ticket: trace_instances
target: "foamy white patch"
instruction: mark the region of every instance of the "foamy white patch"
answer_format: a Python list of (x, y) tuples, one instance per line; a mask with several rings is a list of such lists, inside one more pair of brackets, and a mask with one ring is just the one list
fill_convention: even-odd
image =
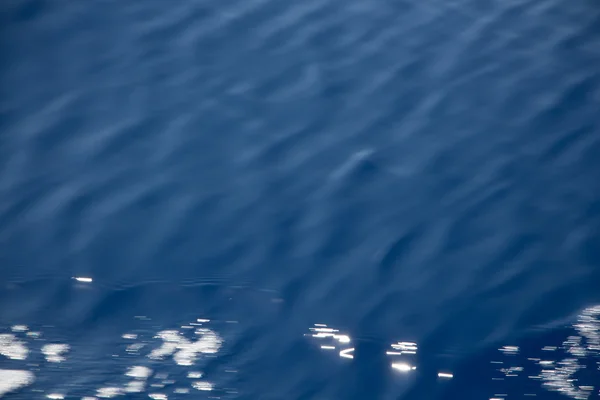
[(14, 332), (24, 332), (28, 330), (28, 327), (25, 325), (15, 325), (10, 329)]
[(134, 343), (128, 346), (127, 345), (126, 351), (129, 353), (136, 353), (140, 351), (146, 345), (143, 343)]
[(47, 362), (57, 363), (65, 361), (67, 357), (63, 357), (64, 353), (69, 352), (70, 346), (66, 344), (47, 344), (42, 347), (42, 352), (44, 355)]
[(18, 370), (0, 370), (0, 396), (1, 398), (4, 394), (12, 392), (29, 385), (35, 380), (34, 374), (28, 371)]
[(124, 339), (133, 340), (137, 339), (137, 334), (123, 334), (122, 337)]
[(149, 377), (152, 373), (152, 369), (142, 366), (134, 366), (129, 369), (126, 373), (126, 375), (132, 377), (141, 379), (145, 379)]
[(65, 398), (66, 397), (62, 394), (58, 393), (51, 393), (46, 395), (47, 398), (53, 400), (61, 400)]
[(213, 385), (209, 382), (202, 381), (192, 382), (192, 387), (198, 390), (203, 391), (212, 391), (213, 389)]
[(220, 336), (215, 332), (211, 330), (207, 329), (198, 329), (195, 334), (201, 334), (202, 336), (195, 344), (196, 351), (207, 354), (212, 354), (217, 353), (220, 349), (222, 344), (222, 340)]
[(104, 387), (106, 388), (101, 388), (97, 390), (97, 397), (102, 398), (111, 398), (122, 395), (123, 394), (123, 390), (121, 388), (117, 387)]
[(179, 345), (183, 341), (187, 341), (176, 331), (169, 330), (159, 332), (155, 337), (163, 340), (163, 344), (157, 349), (152, 350), (152, 351), (148, 357), (154, 359), (161, 359), (171, 355), (177, 350)]
[(600, 353), (600, 306), (595, 306), (585, 310), (578, 316), (578, 320), (574, 327), (580, 336), (569, 336), (563, 343), (561, 347), (568, 355), (565, 359), (556, 362), (550, 361), (539, 361), (539, 364), (543, 366), (540, 376), (542, 380), (542, 386), (551, 391), (559, 392), (566, 396), (579, 400), (584, 400), (589, 398), (593, 392), (593, 386), (581, 384), (580, 380), (575, 377), (580, 370), (585, 369), (585, 365), (579, 360), (589, 357), (597, 357)]
[(167, 395), (165, 394), (153, 393), (148, 395), (148, 397), (155, 400), (164, 400), (168, 399)]
[(8, 358), (15, 360), (24, 360), (27, 358), (29, 351), (25, 344), (17, 339), (13, 334), (0, 334), (0, 354)]
[(148, 357), (155, 359), (161, 359), (167, 356), (173, 355), (174, 360), (178, 365), (187, 366), (193, 365), (199, 353), (206, 353), (210, 354), (218, 352), (222, 344), (222, 340), (214, 331), (207, 329), (200, 329), (195, 333), (203, 336), (196, 341), (191, 341), (182, 336), (178, 331), (162, 331), (156, 337), (160, 338), (164, 341), (160, 348), (153, 350)]
[(125, 386), (124, 391), (128, 393), (139, 393), (144, 391), (146, 383), (144, 380), (135, 380), (130, 382)]

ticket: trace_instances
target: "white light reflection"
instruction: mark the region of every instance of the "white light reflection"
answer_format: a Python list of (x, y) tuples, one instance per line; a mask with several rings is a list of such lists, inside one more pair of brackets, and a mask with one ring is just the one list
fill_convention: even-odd
[(355, 348), (350, 348), (348, 349), (347, 349), (340, 351), (339, 355), (343, 358), (352, 359), (354, 358), (353, 354), (350, 354), (354, 352)]
[(0, 354), (10, 359), (17, 360), (23, 360), (27, 359), (29, 353), (29, 349), (25, 345), (25, 343), (17, 339), (15, 335), (11, 334), (0, 334)]
[(4, 370), (0, 369), (0, 396), (1, 398), (4, 394), (12, 392), (29, 385), (35, 380), (34, 374), (28, 371), (20, 370)]
[(100, 398), (111, 398), (119, 396), (123, 394), (123, 392), (121, 388), (117, 387), (105, 387), (97, 390), (97, 392), (96, 396)]
[(213, 385), (209, 382), (201, 381), (197, 381), (199, 382), (195, 382), (191, 385), (196, 389), (202, 391), (212, 391), (213, 389)]
[(406, 363), (392, 363), (391, 366), (394, 369), (403, 372), (408, 372), (414, 370), (416, 370), (416, 366), (411, 366), (410, 364)]
[(10, 329), (14, 332), (24, 332), (28, 330), (28, 327), (25, 325), (15, 325)]
[(64, 353), (68, 352), (71, 346), (64, 344), (47, 344), (42, 347), (42, 352), (44, 355), (47, 362), (55, 363), (59, 363), (65, 361), (67, 357), (63, 357)]
[(392, 351), (386, 352), (386, 354), (391, 355), (404, 355), (406, 354), (413, 355), (417, 353), (418, 347), (416, 343), (414, 342), (398, 342), (394, 344), (391, 344), (391, 347), (396, 351)]
[(519, 347), (517, 346), (504, 346), (498, 350), (507, 354), (518, 354), (519, 352)]
[(349, 343), (350, 341), (350, 337), (346, 335), (336, 335), (335, 339), (336, 338), (340, 343)]
[(199, 353), (215, 354), (221, 348), (222, 340), (214, 331), (207, 329), (199, 329), (195, 332), (202, 337), (196, 341), (191, 341), (186, 338), (177, 331), (174, 330), (160, 331), (156, 337), (163, 340), (162, 346), (154, 350), (150, 353), (149, 358), (154, 359), (161, 359), (173, 355), (174, 360), (178, 365), (187, 366), (193, 365)]
[(89, 283), (93, 282), (93, 279), (89, 277), (73, 277), (71, 278), (79, 282), (85, 283)]
[(150, 368), (142, 366), (135, 366), (133, 367), (132, 367), (127, 371), (125, 375), (131, 377), (141, 379), (146, 379), (152, 374), (152, 370)]
[(123, 334), (122, 337), (124, 339), (130, 340), (134, 340), (137, 339), (138, 335), (136, 334)]
[(540, 375), (532, 378), (542, 379), (542, 387), (550, 391), (554, 391), (578, 400), (588, 399), (594, 390), (592, 386), (583, 384), (577, 374), (581, 370), (586, 368), (585, 360), (594, 357), (600, 356), (600, 306), (595, 306), (584, 310), (578, 317), (577, 323), (573, 325), (578, 334), (568, 337), (559, 348), (554, 346), (545, 346), (542, 351), (559, 351), (565, 354), (565, 358), (561, 360), (540, 360), (539, 365), (543, 367)]
[[(213, 383), (201, 380), (203, 373), (193, 369), (181, 379), (167, 379), (167, 374), (157, 372), (152, 382), (148, 381), (154, 372), (143, 364), (160, 366), (156, 361), (162, 361), (169, 357), (180, 366), (190, 366), (204, 354), (216, 354), (220, 349), (224, 340), (213, 330), (202, 327), (208, 325), (209, 319), (198, 319), (198, 323), (190, 333), (191, 324), (183, 324), (176, 330), (164, 330), (154, 334), (158, 341), (148, 340), (145, 334), (125, 332), (120, 335), (124, 343), (123, 349), (128, 357), (121, 360), (132, 360), (132, 356), (143, 365), (129, 364), (122, 373), (125, 380), (92, 387), (90, 392), (85, 396), (76, 398), (89, 400), (98, 399), (121, 398), (131, 396), (136, 393), (143, 393), (151, 398), (166, 399), (169, 393), (164, 394), (165, 388), (172, 385), (178, 394), (189, 393), (193, 390), (208, 391), (213, 390)], [(51, 341), (37, 342), (42, 333), (31, 331), (24, 325), (14, 325), (9, 327), (12, 333), (0, 334), (0, 355), (14, 360), (21, 361), (31, 358), (31, 353), (37, 357), (27, 366), (43, 373), (45, 363), (39, 364), (37, 358), (43, 357), (47, 363), (59, 363), (66, 360), (66, 353), (71, 350), (69, 345)], [(18, 390), (32, 383), (36, 377), (30, 371), (0, 369), (0, 399), (4, 394)], [(70, 397), (64, 393), (48, 391), (39, 396), (50, 399), (60, 399)], [(149, 347), (145, 356), (136, 351), (143, 347)], [(114, 357), (121, 357), (121, 353), (108, 353)], [(143, 361), (146, 356), (152, 360)], [(50, 325), (43, 328), (52, 328)]]
[(324, 340), (330, 344), (321, 345), (320, 348), (327, 350), (331, 350), (336, 348), (335, 343), (343, 344), (347, 344), (351, 342), (350, 336), (346, 334), (340, 333), (338, 329), (330, 328), (323, 324), (314, 324), (314, 327), (308, 329), (312, 332), (307, 335), (316, 339)]
[(140, 393), (144, 391), (146, 386), (146, 382), (143, 380), (135, 380), (130, 382), (125, 386), (124, 391), (128, 393)]
[(453, 378), (453, 374), (451, 373), (439, 372), (438, 375), (438, 377), (442, 378), (446, 378), (449, 379)]

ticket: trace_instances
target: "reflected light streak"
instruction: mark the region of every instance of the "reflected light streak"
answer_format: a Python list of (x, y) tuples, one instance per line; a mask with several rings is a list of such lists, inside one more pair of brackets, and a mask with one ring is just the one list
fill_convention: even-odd
[(392, 368), (402, 372), (408, 372), (412, 370), (416, 370), (416, 366), (412, 366), (406, 363), (392, 363), (391, 366)]
[(72, 279), (76, 280), (76, 281), (85, 283), (89, 283), (93, 282), (93, 279), (89, 277), (72, 277)]
[(347, 349), (340, 351), (339, 355), (343, 358), (353, 359), (354, 358), (353, 354), (349, 354), (354, 352), (355, 348), (350, 348), (348, 349)]

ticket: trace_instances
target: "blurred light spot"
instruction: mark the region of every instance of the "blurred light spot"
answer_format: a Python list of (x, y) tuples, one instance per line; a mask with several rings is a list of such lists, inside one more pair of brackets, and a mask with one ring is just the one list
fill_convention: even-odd
[(504, 346), (498, 350), (502, 351), (506, 354), (517, 354), (519, 351), (519, 347), (517, 346)]
[(340, 351), (339, 355), (343, 358), (353, 359), (354, 358), (352, 353), (354, 352), (355, 348), (351, 348), (347, 349)]
[(438, 375), (438, 377), (443, 378), (453, 378), (453, 374), (451, 373), (439, 372)]
[(416, 354), (418, 347), (416, 343), (412, 342), (399, 342), (390, 346), (395, 350), (399, 351), (403, 354)]
[(73, 277), (76, 281), (86, 283), (90, 283), (94, 280), (92, 278), (88, 277)]
[(111, 398), (122, 395), (123, 393), (121, 388), (115, 387), (104, 387), (106, 388), (101, 388), (97, 390), (97, 397), (104, 398)]
[(334, 350), (335, 348), (335, 346), (322, 345), (321, 348), (321, 349), (330, 350)]
[(164, 400), (168, 399), (167, 395), (163, 394), (156, 393), (152, 393), (147, 396), (155, 400)]
[(144, 380), (136, 380), (129, 382), (126, 387), (125, 385), (124, 391), (128, 393), (139, 393), (144, 391), (146, 383)]
[(31, 384), (36, 379), (32, 372), (20, 370), (0, 370), (0, 397), (7, 393), (14, 391)]
[(24, 332), (28, 330), (28, 327), (25, 325), (15, 325), (11, 328), (13, 332)]
[(399, 371), (403, 372), (407, 372), (416, 369), (417, 368), (406, 363), (394, 363), (390, 365), (392, 366), (391, 367)]
[(122, 337), (124, 339), (133, 340), (137, 339), (137, 335), (135, 334), (123, 334)]
[(66, 358), (62, 355), (70, 349), (69, 345), (63, 344), (47, 344), (42, 347), (42, 352), (45, 356), (46, 362), (58, 363), (66, 360)]
[(211, 391), (213, 390), (213, 386), (210, 382), (198, 381), (192, 383), (192, 387), (198, 390), (203, 391)]
[(27, 347), (12, 334), (0, 334), (0, 354), (10, 359), (17, 360), (24, 360), (27, 358), (29, 351)]
[(135, 366), (131, 368), (127, 371), (126, 375), (131, 377), (145, 379), (149, 377), (152, 373), (152, 369), (142, 366)]
[(347, 335), (337, 335), (336, 338), (340, 343), (349, 343), (350, 341), (350, 337)]
[(46, 397), (53, 400), (59, 400), (64, 399), (65, 396), (63, 394), (55, 393), (50, 393), (52, 394), (48, 394)]

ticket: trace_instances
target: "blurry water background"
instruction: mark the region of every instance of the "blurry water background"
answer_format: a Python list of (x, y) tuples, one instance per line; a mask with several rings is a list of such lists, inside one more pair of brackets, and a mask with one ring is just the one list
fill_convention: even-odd
[(600, 397), (600, 300), (600, 3), (593, 0), (456, 0), (452, 1), (414, 0), (3, 0), (0, 5), (1, 24), (0, 141), (0, 395), (10, 399), (66, 398), (241, 399), (589, 399)]

